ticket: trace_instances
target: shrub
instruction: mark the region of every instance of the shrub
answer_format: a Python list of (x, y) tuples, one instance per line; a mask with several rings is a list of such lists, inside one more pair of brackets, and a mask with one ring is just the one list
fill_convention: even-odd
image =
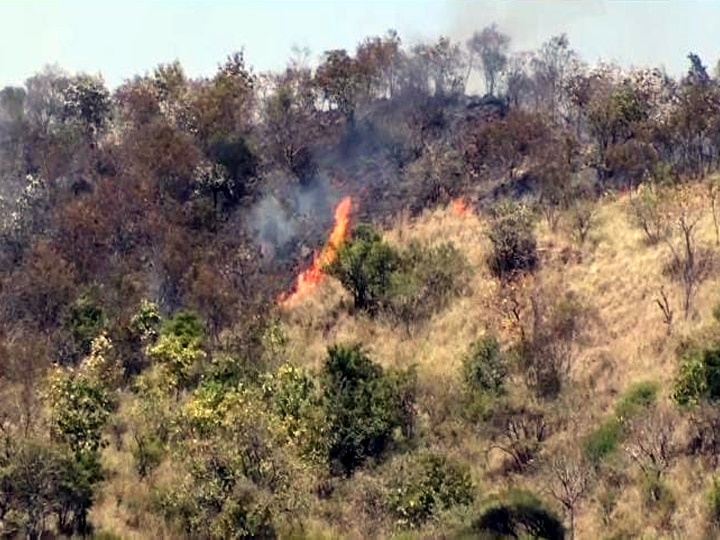
[(475, 341), (471, 346), (470, 351), (463, 362), (463, 370), (465, 382), (471, 391), (484, 393), (501, 394), (504, 390), (504, 383), (508, 375), (508, 366), (500, 351), (499, 345), (496, 339), (491, 337), (487, 337)]
[(631, 416), (641, 410), (650, 408), (656, 401), (658, 389), (658, 385), (653, 382), (645, 381), (633, 384), (615, 407), (615, 416), (621, 421)]
[(713, 402), (720, 400), (720, 349), (711, 348), (701, 351), (687, 351), (681, 361), (678, 375), (675, 380), (672, 397), (680, 405), (693, 405), (704, 399)]
[(399, 255), (393, 248), (383, 241), (379, 233), (368, 226), (360, 225), (354, 231), (352, 239), (338, 249), (337, 259), (324, 270), (330, 275), (338, 279), (345, 289), (352, 295), (355, 308), (373, 314), (377, 313), (390, 287), (390, 279), (392, 272), (396, 270), (399, 265)]
[(706, 492), (705, 497), (706, 510), (708, 525), (712, 530), (717, 531), (720, 527), (720, 483), (717, 478), (714, 478), (710, 489)]
[(349, 346), (338, 345), (329, 348), (321, 379), (324, 392), (326, 413), (329, 420), (327, 432), (330, 439), (328, 460), (334, 473), (342, 473), (349, 475), (368, 458), (379, 458), (388, 448), (393, 438), (394, 429), (399, 429), (408, 437), (411, 433), (414, 420), (415, 378), (414, 372), (396, 373), (385, 373), (382, 367), (372, 362), (358, 345)]
[(611, 418), (601, 423), (597, 429), (586, 436), (583, 442), (583, 453), (587, 460), (596, 465), (612, 454), (616, 451), (623, 437), (623, 431), (622, 426), (616, 418)]
[(645, 184), (640, 187), (638, 194), (630, 198), (629, 211), (629, 216), (633, 223), (642, 229), (645, 235), (647, 243), (650, 245), (656, 244), (667, 236), (668, 232), (668, 225), (663, 214), (663, 200), (664, 192), (652, 185)]
[(391, 274), (390, 285), (384, 305), (397, 322), (404, 324), (408, 330), (413, 323), (428, 319), (435, 313), (445, 308), (453, 298), (459, 295), (467, 285), (467, 277), (469, 270), (466, 258), (463, 253), (450, 243), (442, 244), (436, 247), (426, 246), (413, 242), (400, 256), (400, 267)]
[(401, 526), (417, 527), (440, 511), (457, 505), (466, 505), (472, 503), (474, 488), (468, 467), (440, 455), (424, 453), (405, 461), (393, 475), (394, 479), (388, 499), (388, 505), (391, 512), (397, 519)]
[(537, 253), (537, 245), (534, 230), (534, 221), (529, 209), (523, 204), (505, 203), (495, 208), (492, 213), (492, 221), (490, 226), (489, 237), (492, 244), (492, 250), (488, 262), (490, 269), (494, 275), (502, 279), (509, 277), (516, 273), (531, 272), (535, 269), (538, 260)]
[(83, 295), (78, 298), (71, 307), (65, 321), (65, 325), (72, 336), (75, 342), (79, 352), (83, 356), (89, 354), (92, 341), (106, 329), (107, 325), (107, 320), (104, 312), (100, 306), (87, 296)]
[(565, 530), (561, 520), (555, 513), (546, 508), (540, 499), (530, 492), (519, 490), (511, 490), (503, 494), (486, 508), (478, 519), (473, 523), (472, 527), (477, 533), (487, 535), (491, 537), (536, 538), (551, 540), (563, 540), (565, 536)]
[(643, 505), (648, 509), (658, 513), (661, 517), (664, 524), (667, 524), (675, 509), (676, 505), (675, 497), (669, 487), (658, 477), (654, 475), (643, 474), (641, 484), (641, 493)]

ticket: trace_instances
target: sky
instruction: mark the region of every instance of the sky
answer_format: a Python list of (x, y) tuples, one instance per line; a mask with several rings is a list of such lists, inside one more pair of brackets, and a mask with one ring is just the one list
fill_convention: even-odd
[(312, 59), (318, 59), (324, 50), (339, 48), (351, 49), (366, 36), (383, 34), (392, 27), (398, 31), (404, 43), (411, 44), (445, 35), (462, 40), (494, 21), (513, 38), (514, 50), (534, 49), (551, 36), (566, 31), (572, 47), (591, 63), (601, 59), (629, 66), (662, 66), (672, 75), (679, 75), (687, 69), (687, 54), (691, 51), (698, 53), (706, 65), (713, 68), (720, 57), (720, 0), (327, 0), (323, 1), (283, 0), (0, 0), (0, 87), (19, 84), (47, 64), (56, 64), (71, 72), (100, 73), (112, 88), (126, 79), (151, 70), (160, 63), (179, 60), (190, 77), (211, 75), (228, 54), (244, 48), (248, 64), (258, 71), (283, 69), (294, 45), (310, 49)]

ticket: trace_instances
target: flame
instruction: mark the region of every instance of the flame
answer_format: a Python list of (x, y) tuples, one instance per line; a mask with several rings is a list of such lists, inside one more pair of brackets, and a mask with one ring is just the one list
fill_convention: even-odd
[(351, 208), (351, 197), (344, 197), (336, 207), (334, 217), (334, 226), (326, 245), (319, 255), (314, 254), (312, 265), (306, 270), (300, 273), (297, 278), (294, 292), (280, 295), (278, 302), (280, 307), (287, 308), (303, 296), (310, 293), (320, 284), (324, 277), (322, 269), (336, 260), (338, 248), (343, 244), (347, 237), (349, 230), (349, 219)]
[(464, 200), (459, 198), (452, 201), (451, 205), (452, 211), (456, 216), (461, 217), (466, 217), (468, 214), (468, 209), (466, 204)]

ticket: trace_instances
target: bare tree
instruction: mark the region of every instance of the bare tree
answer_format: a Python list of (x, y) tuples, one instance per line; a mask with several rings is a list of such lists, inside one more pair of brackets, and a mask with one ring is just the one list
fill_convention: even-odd
[(658, 481), (670, 465), (670, 461), (673, 453), (673, 435), (675, 427), (674, 418), (670, 411), (664, 408), (657, 408), (628, 421), (628, 430), (629, 434), (627, 443), (624, 448), (626, 453), (647, 477)]
[(549, 435), (549, 426), (544, 414), (540, 411), (524, 406), (496, 414), (490, 427), (492, 432), (491, 436), (492, 442), (487, 451), (497, 449), (510, 456), (514, 468), (519, 471), (524, 470), (533, 459), (539, 450), (541, 444)]
[(592, 469), (582, 457), (577, 448), (574, 447), (567, 452), (561, 453), (552, 459), (550, 463), (551, 480), (548, 488), (550, 493), (567, 511), (570, 523), (570, 538), (574, 539), (575, 514), (578, 503), (587, 492), (589, 487), (592, 474)]
[(716, 240), (716, 245), (720, 245), (720, 228), (718, 220), (718, 198), (720, 195), (720, 181), (714, 176), (709, 178), (710, 179), (707, 185), (707, 194), (710, 200), (711, 209)]
[(677, 243), (670, 237), (664, 239), (671, 252), (671, 258), (670, 273), (681, 283), (683, 290), (683, 307), (685, 319), (692, 309), (694, 298), (700, 285), (707, 276), (709, 268), (709, 258), (706, 253), (700, 251), (697, 246), (696, 235), (697, 225), (702, 216), (700, 209), (695, 205), (689, 203), (687, 197), (679, 196), (675, 208), (670, 211), (670, 218), (675, 217), (676, 229), (680, 237)]

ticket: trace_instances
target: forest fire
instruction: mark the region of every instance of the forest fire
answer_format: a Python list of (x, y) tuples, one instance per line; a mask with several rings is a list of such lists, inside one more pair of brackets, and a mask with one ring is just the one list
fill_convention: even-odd
[(321, 282), (324, 277), (322, 269), (336, 260), (338, 249), (346, 239), (349, 231), (349, 220), (352, 203), (350, 197), (344, 197), (335, 209), (333, 229), (329, 237), (328, 242), (319, 255), (314, 254), (312, 266), (298, 275), (293, 293), (279, 295), (278, 305), (283, 308), (288, 308), (301, 297), (313, 291)]
[(456, 216), (461, 217), (467, 217), (468, 213), (468, 207), (463, 199), (454, 199), (451, 204), (452, 211)]

